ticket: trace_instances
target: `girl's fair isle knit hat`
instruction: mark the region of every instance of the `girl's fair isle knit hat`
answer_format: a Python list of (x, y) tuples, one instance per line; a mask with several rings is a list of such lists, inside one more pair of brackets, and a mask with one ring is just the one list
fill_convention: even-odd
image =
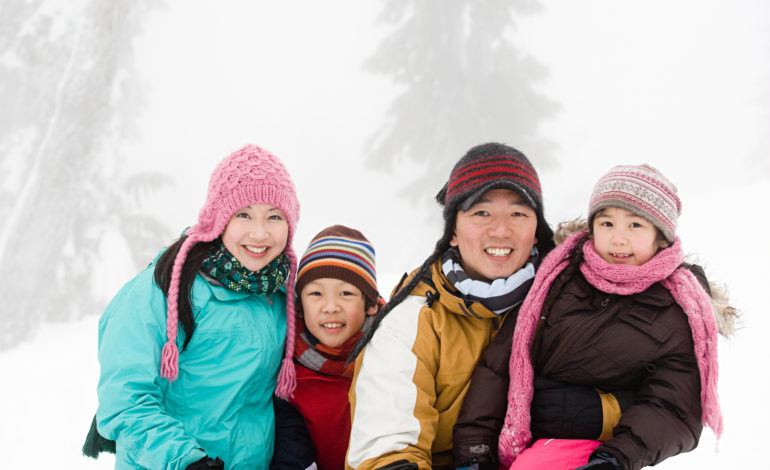
[(294, 328), (295, 319), (293, 294), (297, 261), (292, 248), (292, 242), (299, 216), (299, 206), (294, 185), (286, 168), (278, 158), (269, 152), (255, 145), (247, 145), (222, 160), (215, 169), (210, 179), (206, 201), (199, 214), (197, 223), (187, 230), (187, 236), (174, 260), (167, 300), (167, 341), (162, 350), (161, 363), (161, 376), (173, 381), (178, 375), (178, 349), (176, 343), (178, 323), (178, 302), (180, 275), (189, 250), (197, 243), (213, 241), (223, 233), (228, 222), (235, 212), (244, 207), (255, 204), (266, 204), (279, 208), (287, 218), (288, 235), (285, 252), (290, 262), (287, 290), (287, 326), (285, 354), (278, 380), (276, 395), (287, 398), (293, 392), (296, 382), (292, 359), (294, 346)]
[(615, 166), (596, 183), (590, 198), (588, 222), (592, 223), (594, 217), (600, 210), (610, 207), (619, 207), (648, 220), (658, 228), (669, 242), (673, 243), (676, 238), (676, 232), (678, 217), (681, 213), (681, 202), (677, 194), (677, 188), (659, 171), (653, 167), (646, 164), (640, 165), (625, 165)]
[(310, 282), (322, 278), (329, 278), (338, 279), (349, 283), (358, 288), (369, 301), (371, 305), (376, 305), (379, 297), (376, 281), (375, 260), (375, 252), (374, 248), (367, 238), (359, 231), (342, 225), (334, 225), (319, 232), (311, 241), (306, 251), (299, 262), (296, 284), (296, 291), (299, 295), (303, 287)]

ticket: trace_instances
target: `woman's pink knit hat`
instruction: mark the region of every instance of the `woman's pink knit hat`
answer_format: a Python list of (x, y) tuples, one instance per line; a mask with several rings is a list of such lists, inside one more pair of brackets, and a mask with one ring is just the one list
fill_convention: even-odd
[(175, 258), (167, 299), (167, 342), (163, 347), (161, 359), (161, 376), (173, 382), (178, 376), (178, 349), (176, 343), (178, 324), (178, 302), (180, 274), (189, 251), (196, 243), (212, 241), (221, 235), (233, 214), (239, 209), (254, 204), (267, 204), (278, 208), (286, 215), (288, 226), (288, 235), (285, 252), (290, 261), (286, 300), (287, 308), (287, 329), (285, 354), (278, 380), (276, 395), (286, 398), (292, 394), (296, 383), (293, 363), (295, 311), (293, 295), (297, 261), (291, 245), (299, 217), (299, 206), (294, 185), (286, 168), (276, 156), (255, 145), (247, 145), (222, 160), (213, 172), (209, 183), (207, 199), (199, 214), (197, 223), (187, 230), (187, 236)]

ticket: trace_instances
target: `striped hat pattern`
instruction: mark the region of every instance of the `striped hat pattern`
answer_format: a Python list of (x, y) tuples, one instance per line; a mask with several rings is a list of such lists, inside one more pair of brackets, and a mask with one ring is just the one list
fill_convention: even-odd
[(494, 142), (478, 145), (469, 150), (454, 166), (447, 182), (436, 196), (436, 201), (444, 207), (444, 220), (449, 221), (458, 210), (467, 210), (480, 199), (484, 193), (493, 189), (503, 188), (512, 190), (522, 194), (537, 212), (543, 212), (543, 195), (540, 189), (540, 180), (535, 169), (524, 154), (512, 147)]
[(466, 196), (472, 196), (462, 205), (467, 209), (485, 192), (498, 187), (512, 189), (525, 195), (535, 210), (542, 207), (542, 197), (541, 188), (538, 176), (534, 168), (524, 154), (512, 148), (499, 144), (489, 144), (485, 146), (479, 146), (468, 152), (455, 166), (446, 185), (443, 203), (447, 206), (453, 206), (455, 201), (462, 199)]
[(443, 213), (445, 224), (445, 232), (454, 230), (458, 211), (467, 211), (487, 192), (494, 189), (508, 189), (521, 194), (536, 212), (538, 221), (536, 233), (538, 249), (543, 256), (553, 248), (553, 232), (545, 219), (541, 188), (538, 174), (528, 158), (518, 150), (502, 143), (490, 142), (473, 147), (455, 164), (447, 182), (436, 196), (436, 201), (444, 206)]
[(357, 287), (369, 301), (371, 305), (375, 305), (379, 296), (376, 282), (375, 259), (375, 251), (372, 245), (361, 232), (342, 225), (334, 225), (319, 232), (311, 241), (306, 251), (299, 262), (296, 283), (296, 293), (301, 293), (302, 288), (311, 281), (322, 278), (331, 278), (343, 280)]
[(677, 188), (658, 169), (646, 164), (641, 165), (622, 165), (613, 167), (610, 171), (599, 179), (592, 192), (589, 207), (589, 222), (593, 222), (593, 217), (602, 209), (610, 207), (618, 207), (627, 210), (652, 222), (663, 234), (670, 243), (676, 239), (676, 232), (678, 217), (681, 213), (681, 202), (677, 194)]

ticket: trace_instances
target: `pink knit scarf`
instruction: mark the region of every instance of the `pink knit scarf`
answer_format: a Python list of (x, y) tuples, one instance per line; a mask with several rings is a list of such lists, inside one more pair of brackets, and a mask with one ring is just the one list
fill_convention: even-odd
[[(585, 260), (580, 267), (581, 272), (592, 285), (603, 292), (624, 295), (642, 292), (658, 281), (668, 290), (687, 316), (693, 337), (695, 354), (699, 367), (701, 383), (702, 422), (713, 430), (718, 439), (722, 432), (723, 426), (717, 391), (718, 366), (717, 361), (717, 338), (718, 330), (709, 297), (689, 269), (678, 269), (683, 260), (680, 238), (674, 244), (658, 253), (642, 266), (612, 265), (603, 260), (596, 251), (590, 239), (583, 244)], [(508, 407), (499, 441), (499, 460), (507, 469), (530, 442), (530, 407), (533, 394), (534, 371), (530, 359), (531, 345), (544, 300), (555, 278), (565, 269), (569, 262), (569, 255), (575, 246), (587, 236), (586, 232), (580, 232), (572, 235), (546, 257), (538, 270), (534, 283), (520, 310), (514, 336), (509, 366), (510, 378), (508, 397)]]

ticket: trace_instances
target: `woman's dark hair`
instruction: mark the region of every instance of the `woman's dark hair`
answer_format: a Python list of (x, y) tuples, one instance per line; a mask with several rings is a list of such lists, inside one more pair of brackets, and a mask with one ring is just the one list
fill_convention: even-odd
[[(183, 327), (185, 334), (185, 338), (182, 349), (183, 351), (191, 339), (195, 328), (193, 314), (192, 298), (191, 293), (194, 280), (210, 248), (220, 242), (218, 238), (209, 242), (199, 242), (192, 246), (183, 265), (180, 276), (178, 306), (178, 317)], [(187, 236), (182, 236), (162, 253), (155, 266), (154, 275), (155, 282), (167, 298), (171, 277), (176, 256)]]
[(356, 343), (353, 348), (348, 359), (348, 363), (353, 362), (370, 340), (386, 315), (406, 298), (429, 272), (431, 265), (450, 248), (450, 242), (454, 233), (456, 213), (446, 225), (442, 236), (435, 246), (433, 253), (425, 260), (412, 278), (404, 285), (400, 287), (382, 309), (377, 313), (371, 326)]

